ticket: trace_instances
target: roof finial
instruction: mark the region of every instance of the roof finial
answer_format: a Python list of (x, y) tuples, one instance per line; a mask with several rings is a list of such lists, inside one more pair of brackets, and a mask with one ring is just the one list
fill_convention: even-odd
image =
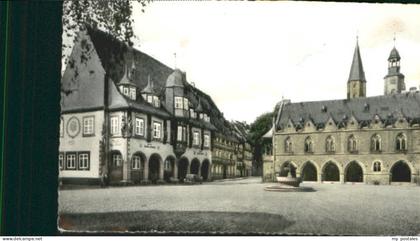
[(356, 44), (358, 44), (359, 36), (359, 30), (357, 30), (356, 33)]
[(394, 47), (395, 49), (396, 37), (396, 32), (394, 32), (393, 43), (394, 41)]
[(177, 67), (176, 58), (176, 51), (174, 54), (174, 69), (178, 68)]

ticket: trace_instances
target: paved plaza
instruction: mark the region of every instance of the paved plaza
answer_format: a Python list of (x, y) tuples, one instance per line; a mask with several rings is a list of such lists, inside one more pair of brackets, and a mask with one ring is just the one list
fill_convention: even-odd
[[(217, 181), (200, 185), (183, 185), (141, 186), (98, 188), (71, 190), (61, 190), (59, 194), (59, 211), (62, 216), (61, 226), (65, 229), (77, 229), (146, 231), (152, 229), (160, 231), (176, 231), (185, 232), (189, 231), (243, 233), (307, 234), (384, 235), (413, 235), (420, 234), (420, 187), (412, 185), (390, 186), (379, 186), (359, 184), (331, 184), (305, 183), (301, 185), (315, 189), (311, 192), (268, 192), (263, 190), (264, 187), (273, 184), (262, 183), (259, 177), (233, 180)], [(120, 225), (130, 225), (128, 229), (113, 226), (113, 220)], [(106, 221), (106, 217), (112, 220)]]

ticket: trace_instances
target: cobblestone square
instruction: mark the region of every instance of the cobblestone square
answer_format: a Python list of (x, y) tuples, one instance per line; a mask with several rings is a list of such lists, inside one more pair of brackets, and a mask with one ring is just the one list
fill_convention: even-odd
[(420, 234), (420, 188), (414, 185), (390, 186), (381, 186), (358, 184), (331, 184), (305, 183), (301, 186), (312, 187), (315, 192), (269, 192), (262, 190), (265, 186), (273, 184), (262, 183), (259, 177), (233, 180), (217, 181), (200, 185), (179, 185), (115, 187), (100, 189), (61, 190), (59, 194), (59, 211), (62, 217), (61, 226), (65, 229), (89, 230), (146, 231), (155, 230), (167, 232), (189, 232), (193, 231), (206, 232), (249, 233), (306, 234), (357, 235), (413, 235)]

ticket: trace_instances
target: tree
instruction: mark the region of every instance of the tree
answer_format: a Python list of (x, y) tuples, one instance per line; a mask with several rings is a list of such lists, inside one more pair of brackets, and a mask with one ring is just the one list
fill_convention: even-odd
[[(133, 21), (132, 17), (133, 3), (136, 2), (140, 3), (141, 11), (144, 12), (144, 7), (152, 0), (117, 0), (111, 1), (93, 0), (95, 1), (87, 0), (64, 0), (63, 5), (63, 15), (62, 19), (63, 23), (63, 30), (66, 36), (77, 41), (77, 33), (81, 30), (83, 30), (86, 24), (90, 25), (91, 27), (103, 29), (104, 30), (116, 38), (126, 43), (130, 46), (134, 45), (131, 40), (134, 36), (132, 25)], [(70, 48), (72, 46), (70, 45), (63, 44), (62, 49), (64, 54), (66, 48)], [(67, 58), (64, 63), (67, 64)]]
[(266, 133), (271, 129), (272, 125), (272, 120), (275, 112), (269, 112), (261, 115), (257, 117), (255, 121), (250, 125), (249, 140), (250, 140), (254, 147), (253, 153), (254, 155), (254, 160), (257, 171), (259, 173), (261, 172), (262, 162), (262, 156), (265, 145), (271, 143), (271, 140), (264, 139), (262, 138), (265, 133)]

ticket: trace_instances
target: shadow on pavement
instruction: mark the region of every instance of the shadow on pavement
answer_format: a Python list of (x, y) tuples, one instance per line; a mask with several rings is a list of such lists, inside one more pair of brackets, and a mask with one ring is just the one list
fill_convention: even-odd
[(244, 235), (246, 234), (283, 233), (286, 228), (294, 224), (296, 222), (286, 219), (281, 215), (265, 213), (239, 212), (192, 211), (160, 211), (153, 210), (149, 211), (122, 212), (108, 213), (70, 214), (60, 214), (59, 219), (59, 228), (69, 234), (90, 231), (98, 231), (102, 233), (123, 232), (134, 232), (146, 234), (152, 234), (158, 232), (160, 235), (165, 234), (176, 234), (201, 235), (206, 234), (210, 235), (225, 234), (237, 234)]

